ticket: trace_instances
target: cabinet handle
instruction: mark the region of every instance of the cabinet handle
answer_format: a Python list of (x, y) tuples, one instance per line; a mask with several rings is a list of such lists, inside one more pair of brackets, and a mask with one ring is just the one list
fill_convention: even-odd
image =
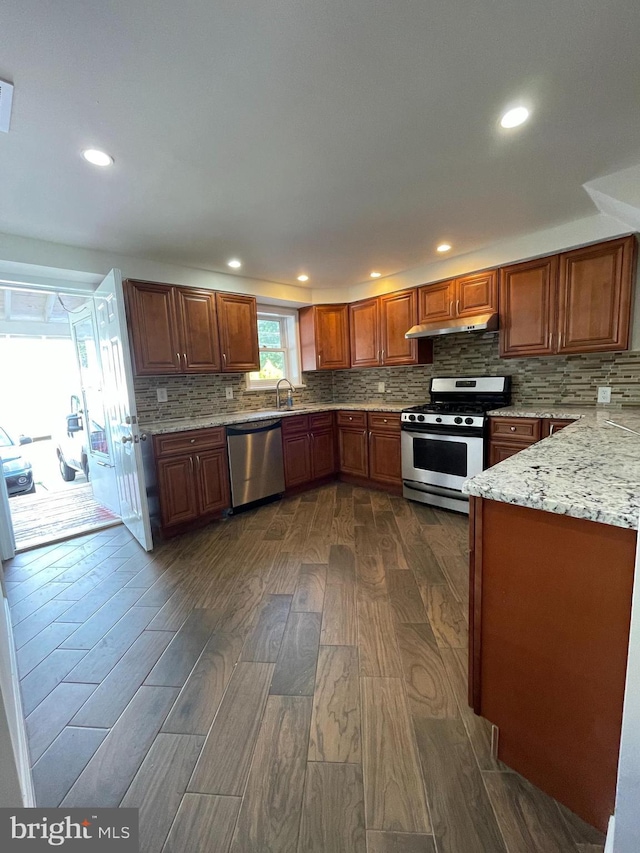
[(513, 432), (517, 431), (516, 430), (516, 427), (514, 426), (510, 426), (510, 430)]
[(551, 349), (552, 349), (553, 336), (553, 332), (551, 331), (549, 332), (548, 341), (548, 348)]
[(201, 464), (201, 460), (199, 455), (196, 455), (196, 458), (198, 470), (200, 469)]
[(187, 356), (186, 351), (183, 355), (185, 367), (187, 366)]
[(192, 474), (194, 473), (194, 463), (193, 456), (190, 456), (189, 458), (190, 462), (190, 466)]
[(385, 352), (384, 348), (383, 350), (382, 348), (381, 355), (381, 361), (384, 362)]
[(454, 304), (452, 299), (450, 302), (450, 316), (454, 316)]
[(226, 367), (227, 361), (226, 353), (223, 352), (222, 355), (223, 360), (224, 364), (225, 368)]
[(555, 427), (555, 424), (552, 423), (550, 426), (549, 433), (550, 436), (553, 435)]
[(178, 352), (176, 353), (178, 362), (178, 367), (181, 368), (181, 354)]
[(456, 303), (456, 314), (459, 315), (459, 308), (460, 300), (458, 299)]
[(322, 354), (320, 353), (318, 353), (318, 366), (321, 366), (322, 356)]

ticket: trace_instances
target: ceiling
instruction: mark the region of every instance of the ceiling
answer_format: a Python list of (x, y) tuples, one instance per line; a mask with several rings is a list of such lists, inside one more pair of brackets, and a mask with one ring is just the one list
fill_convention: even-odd
[[(105, 0), (100, 4), (63, 0), (4, 0), (0, 21), (3, 37), (0, 77), (15, 82), (11, 131), (0, 135), (0, 231), (205, 269), (229, 271), (225, 263), (232, 255), (243, 259), (242, 275), (291, 284), (304, 271), (313, 287), (346, 286), (365, 280), (373, 269), (389, 275), (434, 260), (436, 244), (447, 239), (458, 253), (594, 213), (582, 183), (640, 162), (640, 4), (635, 0), (347, 0), (137, 0)], [(503, 109), (522, 100), (533, 108), (530, 122), (508, 133), (497, 126)], [(106, 171), (88, 165), (79, 155), (87, 147), (101, 147), (116, 159)]]

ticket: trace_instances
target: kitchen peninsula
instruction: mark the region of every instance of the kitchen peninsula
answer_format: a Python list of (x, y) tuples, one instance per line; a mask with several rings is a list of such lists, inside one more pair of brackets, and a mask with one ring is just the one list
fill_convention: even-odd
[(576, 419), (571, 425), (467, 481), (463, 490), (471, 496), (470, 533), (471, 600), (469, 704), (497, 727), (497, 757), (603, 831), (613, 811), (625, 675), (637, 529), (640, 510), (640, 434), (639, 410), (582, 410), (545, 405), (495, 410), (491, 417)]

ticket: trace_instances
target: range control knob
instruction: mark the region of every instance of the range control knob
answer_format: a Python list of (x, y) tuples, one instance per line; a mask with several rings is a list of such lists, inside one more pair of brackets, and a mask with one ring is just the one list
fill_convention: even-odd
[(410, 421), (414, 421), (416, 420), (416, 416), (414, 414), (410, 414), (408, 417), (408, 418)]
[(457, 417), (454, 418), (454, 422), (457, 424), (461, 424), (463, 421), (462, 417), (457, 416)]
[(421, 414), (417, 416), (417, 420), (423, 422), (425, 419), (424, 415)]
[(440, 417), (436, 417), (435, 420), (437, 423), (441, 423), (442, 422), (442, 418)]
[(473, 423), (473, 419), (472, 417), (469, 417), (465, 418), (465, 423), (469, 425), (472, 425)]

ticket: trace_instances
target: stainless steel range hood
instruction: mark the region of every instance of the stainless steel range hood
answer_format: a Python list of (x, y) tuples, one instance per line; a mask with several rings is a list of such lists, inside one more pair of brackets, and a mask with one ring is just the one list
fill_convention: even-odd
[(429, 337), (462, 332), (475, 332), (496, 331), (498, 327), (498, 314), (494, 312), (477, 315), (472, 317), (454, 318), (447, 320), (416, 325), (409, 330), (404, 336), (408, 339)]

